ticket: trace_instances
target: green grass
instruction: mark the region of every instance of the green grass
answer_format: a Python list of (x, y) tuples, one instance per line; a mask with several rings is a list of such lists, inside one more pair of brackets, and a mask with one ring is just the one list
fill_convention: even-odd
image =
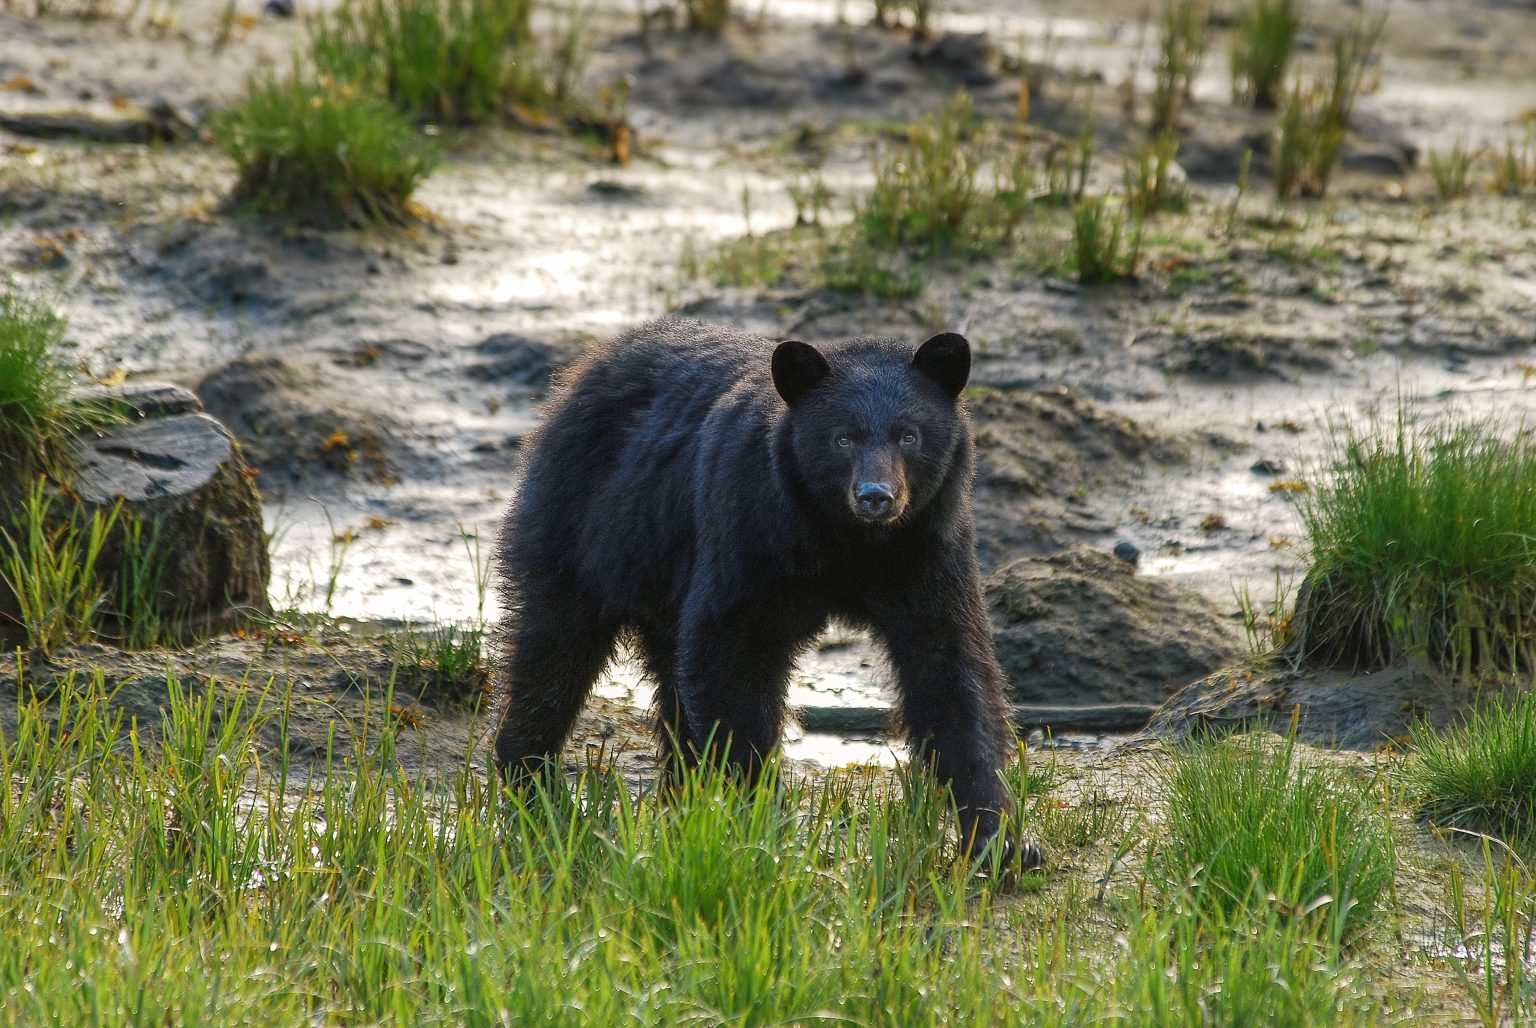
[(1073, 941), (1082, 931), (1063, 917), (1037, 945), (1023, 978), (1024, 1001), (1012, 1023), (1036, 1025), (1122, 1024), (1163, 1028), (1190, 1026), (1268, 1026), (1371, 1025), (1392, 1019), (1380, 1017), (1379, 1003), (1364, 990), (1361, 973), (1342, 959), (1336, 948), (1314, 937), (1302, 922), (1272, 912), (1236, 920), (1188, 909), (1150, 910), (1139, 911), (1108, 951), (1094, 954)]
[(474, 707), (487, 697), (490, 685), (490, 667), (484, 655), (485, 629), (478, 624), (466, 626), (445, 622), (422, 628), (409, 628), (391, 638), (392, 651), (398, 670), (400, 688), (412, 690), (422, 697), (445, 700), (451, 703)]
[(218, 143), (235, 162), (238, 172), (233, 200), (256, 210), (323, 227), (358, 226), (376, 222), (402, 223), (413, 219), (410, 196), (437, 163), (438, 153), (397, 110), (359, 85), (330, 78), (312, 79), (296, 72), (282, 78), (269, 74), (252, 78), (243, 97), (215, 118), (213, 130)]
[(1168, 803), (1162, 854), (1163, 873), (1171, 886), (1188, 885), (1193, 902), (1229, 918), (1272, 911), (1311, 923), (1323, 938), (1338, 944), (1357, 932), (1386, 900), (1395, 872), (1394, 846), (1382, 799), (1340, 770), (1299, 762), (1290, 741), (1275, 747), (1258, 734), (1230, 742), (1192, 747), (1176, 753), (1162, 776)]
[(1536, 693), (1523, 692), (1507, 705), (1486, 702), (1469, 713), (1464, 723), (1445, 731), (1417, 730), (1414, 735), (1415, 760), (1409, 765), (1408, 778), (1420, 798), (1422, 814), (1434, 823), (1497, 836), (1528, 855), (1536, 856)]
[[(636, 795), (600, 762), (512, 795), (490, 785), (471, 754), (443, 775), (407, 776), (399, 760), (414, 744), (381, 690), (375, 719), (339, 731), (316, 776), (265, 746), (311, 713), (302, 696), (283, 687), (165, 681), (164, 719), (125, 720), (99, 678), (66, 680), (43, 697), (21, 683), (14, 731), (0, 732), (0, 915), (11, 928), (0, 954), (0, 985), (9, 1017), (22, 1023), (799, 1024), (1370, 1024), (1382, 1006), (1333, 942), (1276, 903), (1234, 913), (1183, 890), (1132, 889), (1095, 901), (1077, 881), (1015, 893), (957, 861), (942, 797), (920, 780), (867, 770), (800, 779), (770, 769), (768, 787), (745, 791), (714, 773), (686, 777), (665, 800)], [(1009, 784), (1025, 802), (1055, 781), (1052, 773), (1015, 766)]]
[(29, 647), (47, 652), (68, 643), (92, 641), (102, 626), (112, 589), (102, 570), (102, 558), (121, 513), (120, 505), (107, 511), (56, 513), (57, 498), (45, 478), (35, 478), (11, 516), (0, 521), (0, 584), (15, 602), (20, 626)]
[(18, 625), (28, 647), (47, 653), (68, 644), (98, 641), (114, 642), (130, 650), (177, 644), (191, 638), (187, 612), (175, 609), (174, 592), (164, 581), (166, 550), (160, 539), (161, 522), (134, 517), (119, 503), (106, 508), (85, 509), (43, 476), (33, 480), (7, 517), (0, 518), (0, 591), (15, 608)]
[(731, 4), (729, 0), (682, 0), (688, 27), (693, 30), (716, 36), (722, 34), (729, 20)]
[(1324, 197), (1348, 130), (1352, 114), (1385, 23), (1385, 14), (1372, 17), (1363, 16), (1333, 42), (1328, 73), (1313, 85), (1297, 82), (1289, 94), (1282, 112), (1274, 166), (1277, 194), (1281, 197)]
[(1536, 448), (1523, 431), (1506, 440), (1496, 423), (1450, 418), (1415, 425), (1402, 407), (1390, 423), (1376, 416), (1360, 424), (1346, 422), (1332, 426), (1332, 468), (1301, 497), (1301, 511), (1309, 542), (1309, 566), (1299, 593), (1293, 633), (1304, 658), (1372, 670), (1406, 657), (1424, 660), (1450, 674), (1529, 673), (1536, 663), (1536, 563), (1530, 526), (1536, 523)]
[(1127, 203), (1136, 214), (1142, 217), (1163, 210), (1182, 210), (1188, 206), (1188, 191), (1184, 184), (1174, 179), (1178, 145), (1177, 135), (1169, 128), (1142, 143), (1125, 162), (1123, 169), (1124, 191)]
[(925, 275), (919, 262), (937, 259), (971, 260), (985, 257), (1013, 244), (1034, 203), (1035, 170), (1023, 145), (975, 115), (970, 97), (962, 91), (941, 111), (905, 129), (902, 141), (876, 152), (871, 162), (876, 184), (866, 198), (855, 205), (852, 224), (828, 234), (817, 261), (817, 277), (825, 287), (903, 299), (920, 293)]
[(1507, 140), (1503, 149), (1495, 155), (1494, 166), (1489, 185), (1492, 192), (1503, 195), (1513, 196), (1536, 192), (1536, 131), (1529, 131), (1523, 143)]
[(1536, 1023), (1536, 874), (1516, 856), (1483, 839), (1481, 897), (1468, 888), (1459, 863), (1450, 864), (1449, 905), (1453, 934), (1446, 942), (1447, 960), (1470, 1000), (1477, 1021), (1488, 1028)]
[(1277, 194), (1280, 198), (1301, 197), (1320, 197), (1324, 195), (1345, 137), (1345, 127), (1333, 121), (1324, 97), (1316, 88), (1297, 83), (1287, 96), (1281, 115), (1273, 171)]
[(936, 4), (935, 0), (874, 0), (875, 23), (886, 28), (897, 28), (902, 26), (904, 15), (908, 16), (910, 28), (916, 38), (926, 38), (930, 30), (932, 18)]
[(801, 1023), (831, 1012), (872, 1024), (998, 1023), (1014, 1001), (1006, 967), (987, 953), (991, 932), (975, 930), (971, 919), (989, 908), (936, 820), (942, 802), (930, 789), (904, 796), (880, 776), (839, 776), (820, 786), (798, 781), (744, 793), (714, 774), (685, 782), (666, 804), (634, 799), (616, 776), (600, 768), (519, 796), (502, 794), (469, 764), (436, 787), (401, 775), (394, 764), (404, 728), (385, 714), (310, 787), (290, 792), (287, 758), (261, 758), (256, 740), (284, 727), (297, 698), (254, 689), (234, 693), (171, 681), (159, 735), (122, 722), (99, 683), (67, 683), (46, 701), (23, 692), (17, 729), (0, 746), (0, 915), (13, 928), (0, 954), (0, 992), (21, 1021), (194, 1023), (562, 1023)]
[(1209, 9), (1207, 0), (1164, 0), (1160, 12), (1160, 44), (1151, 100), (1151, 127), (1154, 132), (1171, 131), (1175, 126), (1178, 113), (1190, 99), (1193, 81), (1197, 78), (1208, 48)]
[(727, 242), (701, 256), (689, 246), (685, 247), (680, 263), (680, 273), (687, 279), (706, 278), (717, 286), (758, 287), (772, 285), (781, 279), (797, 252), (797, 245), (804, 237), (803, 233), (791, 229), (758, 235), (748, 235)]
[(1248, 0), (1237, 9), (1230, 56), (1234, 99), (1261, 108), (1272, 109), (1278, 106), (1282, 87), (1302, 22), (1303, 0)]
[(72, 369), (61, 361), (59, 352), (67, 328), (65, 320), (42, 298), (0, 287), (0, 467), (0, 482), (19, 469), (24, 474), (42, 471), (51, 458), (57, 457), (57, 442), (87, 422), (89, 412), (65, 402), (74, 377)]
[(515, 103), (538, 109), (548, 106), (554, 91), (535, 58), (529, 23), (531, 0), (347, 0), (333, 17), (316, 21), (311, 30), (310, 53), (317, 71), (338, 81), (354, 83), (383, 96), (410, 117), (464, 123), (489, 121)]
[[(911, 127), (906, 142), (876, 155), (873, 165), (875, 184), (871, 194), (855, 210), (854, 227), (864, 242), (879, 250), (903, 250), (923, 257), (944, 254), (982, 256), (1008, 244), (1029, 206), (1033, 179), (1029, 164), (1009, 149), (999, 153), (984, 124), (977, 119), (969, 95), (960, 92), (944, 110)], [(984, 174), (990, 164), (992, 175)]]
[(1072, 209), (1074, 266), (1078, 281), (1088, 285), (1102, 284), (1135, 275), (1139, 259), (1142, 240), (1142, 222), (1138, 216), (1126, 231), (1131, 218), (1124, 210), (1112, 210), (1104, 197), (1089, 197), (1077, 202)]
[(1474, 151), (1468, 149), (1459, 139), (1449, 150), (1433, 149), (1429, 151), (1427, 162), (1439, 199), (1444, 202), (1466, 196), (1469, 191), (1469, 181), (1471, 166), (1476, 155)]

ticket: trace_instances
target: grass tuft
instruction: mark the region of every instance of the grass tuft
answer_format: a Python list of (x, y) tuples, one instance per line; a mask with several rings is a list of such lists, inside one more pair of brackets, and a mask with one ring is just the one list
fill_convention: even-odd
[(1186, 883), (1195, 904), (1232, 916), (1269, 910), (1310, 923), (1327, 939), (1338, 944), (1368, 921), (1391, 887), (1395, 871), (1394, 849), (1387, 821), (1378, 799), (1362, 784), (1327, 766), (1309, 766), (1297, 760), (1291, 740), (1275, 747), (1258, 734), (1235, 741), (1195, 747), (1176, 753), (1162, 776), (1169, 800), (1163, 860), (1169, 883)]
[(1522, 692), (1507, 706), (1486, 703), (1473, 710), (1462, 724), (1443, 733), (1421, 728), (1414, 733), (1415, 759), (1408, 769), (1409, 779), (1421, 797), (1421, 813), (1434, 823), (1495, 835), (1528, 854), (1536, 854), (1536, 693)]
[(1536, 1024), (1536, 874), (1514, 854), (1498, 850), (1485, 837), (1482, 848), (1483, 878), (1481, 904), (1471, 904), (1459, 861), (1450, 863), (1449, 904), (1454, 934), (1445, 947), (1447, 961), (1468, 996), (1477, 1020), (1486, 1027)]
[(1371, 670), (1408, 656), (1426, 661), (1446, 672), (1469, 677), (1483, 672), (1527, 674), (1536, 668), (1536, 549), (1530, 529), (1536, 522), (1536, 447), (1522, 431), (1506, 442), (1495, 423), (1452, 419), (1416, 426), (1401, 407), (1394, 422), (1383, 425), (1377, 416), (1362, 425), (1346, 423), (1332, 427), (1332, 474), (1298, 497), (1311, 551), (1293, 622), (1294, 641), (1306, 659)]
[(120, 515), (120, 505), (108, 511), (62, 518), (54, 513), (55, 497), (44, 477), (36, 477), (8, 525), (0, 521), (0, 582), (14, 600), (29, 647), (47, 652), (67, 643), (92, 641), (101, 626), (111, 589), (100, 569), (101, 558)]
[(855, 224), (863, 241), (882, 251), (899, 249), (925, 256), (948, 253), (976, 256), (986, 254), (1009, 242), (1028, 205), (1031, 182), (1030, 170), (1024, 161), (998, 162), (989, 183), (983, 171), (989, 160), (985, 128), (976, 117), (970, 96), (962, 92), (942, 111), (911, 128), (905, 144), (876, 156), (874, 163), (875, 185), (869, 197), (856, 209)]
[(897, 28), (901, 26), (904, 14), (909, 16), (911, 31), (916, 38), (926, 38), (929, 33), (936, 0), (874, 0), (875, 24), (885, 28)]
[(1179, 111), (1191, 100), (1193, 82), (1198, 76), (1208, 49), (1209, 10), (1207, 0), (1164, 0), (1160, 14), (1161, 44), (1151, 100), (1151, 128), (1157, 133), (1173, 130)]
[(1078, 280), (1084, 284), (1102, 284), (1135, 275), (1140, 256), (1143, 226), (1139, 216), (1135, 221), (1127, 238), (1127, 213), (1123, 210), (1112, 210), (1104, 197), (1088, 197), (1077, 202), (1072, 209), (1075, 267)]
[(166, 548), (160, 542), (161, 522), (136, 518), (119, 503), (104, 509), (82, 507), (45, 477), (38, 476), (6, 518), (0, 518), (0, 596), (14, 607), (17, 624), (29, 647), (47, 653), (67, 644), (109, 640), (133, 650), (181, 643), (189, 634), (189, 618), (174, 608), (173, 591), (165, 589)]
[(1435, 184), (1438, 197), (1443, 202), (1464, 197), (1468, 194), (1470, 170), (1476, 155), (1475, 151), (1470, 150), (1459, 140), (1448, 150), (1430, 149), (1427, 160), (1428, 167)]
[(692, 30), (715, 36), (722, 34), (729, 20), (731, 4), (729, 0), (682, 0), (687, 26)]
[(484, 654), (484, 628), (477, 626), (462, 626), (444, 622), (423, 629), (411, 628), (391, 638), (393, 655), (400, 672), (399, 686), (414, 690), (420, 695), (472, 707), (488, 696), (490, 688), (490, 669)]
[(1328, 75), (1310, 86), (1299, 82), (1291, 90), (1282, 113), (1274, 169), (1277, 193), (1281, 198), (1324, 196), (1345, 139), (1356, 102), (1365, 82), (1365, 77), (1385, 23), (1385, 14), (1370, 18), (1363, 17), (1333, 42)]
[(532, 5), (530, 0), (346, 0), (334, 16), (314, 23), (309, 49), (319, 74), (362, 87), (386, 98), (409, 117), (460, 123), (484, 122), (501, 114), (512, 103), (543, 110), (551, 100), (553, 90), (534, 59), (529, 22)]
[(1512, 140), (1507, 140), (1503, 149), (1494, 157), (1494, 168), (1490, 182), (1490, 190), (1495, 193), (1510, 196), (1536, 192), (1536, 130), (1528, 132), (1525, 142), (1518, 144)]
[(58, 359), (66, 328), (66, 321), (43, 299), (0, 287), (0, 469), (0, 481), (19, 472), (19, 478), (44, 471), (59, 457), (58, 444), (65, 436), (93, 421), (93, 411), (66, 401), (74, 371)]
[(1281, 96), (1281, 89), (1301, 25), (1302, 0), (1249, 0), (1237, 9), (1231, 52), (1231, 64), (1234, 100), (1265, 109), (1276, 109)]
[(396, 109), (356, 84), (327, 77), (309, 79), (296, 71), (283, 79), (270, 74), (252, 79), (243, 98), (215, 119), (214, 132), (219, 144), (235, 162), (239, 173), (233, 199), (254, 209), (322, 227), (359, 226), (374, 222), (403, 223), (414, 218), (409, 196), (437, 163), (438, 153)]
[(1162, 210), (1182, 210), (1188, 206), (1188, 193), (1184, 182), (1175, 178), (1178, 140), (1172, 130), (1164, 130), (1155, 137), (1142, 143), (1126, 162), (1123, 169), (1124, 190), (1128, 205), (1140, 218)]
[(910, 297), (922, 289), (921, 269), (912, 265), (911, 258), (980, 258), (1013, 243), (1018, 228), (1034, 202), (1035, 171), (1022, 144), (1004, 139), (976, 115), (969, 95), (960, 91), (943, 110), (908, 128), (901, 144), (876, 153), (872, 161), (875, 184), (869, 196), (855, 207), (852, 225), (831, 237), (820, 258), (820, 278), (827, 287), (891, 297)]

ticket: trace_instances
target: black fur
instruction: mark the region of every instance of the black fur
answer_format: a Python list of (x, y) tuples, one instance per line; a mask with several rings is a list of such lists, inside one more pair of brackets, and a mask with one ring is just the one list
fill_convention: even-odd
[[(507, 609), (501, 679), (507, 701), (494, 744), (497, 767), (514, 780), (558, 754), (592, 685), (622, 634), (630, 634), (656, 687), (659, 736), (673, 762), (705, 758), (710, 741), (729, 743), (729, 762), (751, 778), (781, 737), (788, 677), (796, 657), (832, 618), (867, 627), (888, 650), (899, 693), (899, 712), (914, 753), (950, 785), (968, 837), (979, 842), (994, 835), (1008, 800), (998, 776), (1012, 744), (978, 576), (970, 495), (973, 461), (969, 421), (958, 397), (969, 371), (970, 349), (960, 335), (939, 335), (920, 348), (892, 339), (858, 338), (813, 348), (670, 318), (646, 325), (589, 354), (571, 370), (538, 435), (527, 443), (521, 492), (505, 521), (499, 552), (501, 589)], [(891, 497), (873, 513), (854, 498), (861, 486)]]

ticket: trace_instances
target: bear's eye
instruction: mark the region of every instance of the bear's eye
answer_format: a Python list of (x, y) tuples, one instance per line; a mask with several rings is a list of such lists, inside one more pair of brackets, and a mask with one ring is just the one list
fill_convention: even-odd
[(906, 446), (911, 446), (916, 444), (917, 440), (917, 436), (914, 431), (906, 430), (900, 436), (900, 444)]
[(848, 434), (844, 433), (838, 435), (835, 441), (837, 446), (841, 448), (847, 448), (852, 446), (852, 437)]

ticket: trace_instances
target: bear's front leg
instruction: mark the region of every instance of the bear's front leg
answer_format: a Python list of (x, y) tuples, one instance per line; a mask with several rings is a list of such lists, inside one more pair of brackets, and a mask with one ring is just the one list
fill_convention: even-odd
[(689, 761), (725, 762), (749, 782), (756, 781), (768, 756), (779, 743), (785, 719), (788, 678), (798, 651), (820, 628), (824, 619), (816, 619), (803, 598), (780, 595), (778, 590), (762, 588), (752, 597), (729, 600), (703, 591), (689, 599), (680, 628), (677, 661), (677, 688), (687, 732), (686, 748)]
[[(962, 847), (975, 853), (992, 841), (1012, 804), (1000, 776), (1014, 745), (1001, 671), (994, 656), (987, 617), (974, 570), (966, 575), (966, 563), (957, 560), (947, 575), (920, 576), (907, 588), (880, 596), (873, 604), (875, 632), (887, 648), (896, 678), (900, 713), (914, 761), (931, 768), (941, 782), (948, 786), (959, 815)], [(1028, 844), (1015, 855), (1027, 865), (1039, 864), (1039, 848)]]

